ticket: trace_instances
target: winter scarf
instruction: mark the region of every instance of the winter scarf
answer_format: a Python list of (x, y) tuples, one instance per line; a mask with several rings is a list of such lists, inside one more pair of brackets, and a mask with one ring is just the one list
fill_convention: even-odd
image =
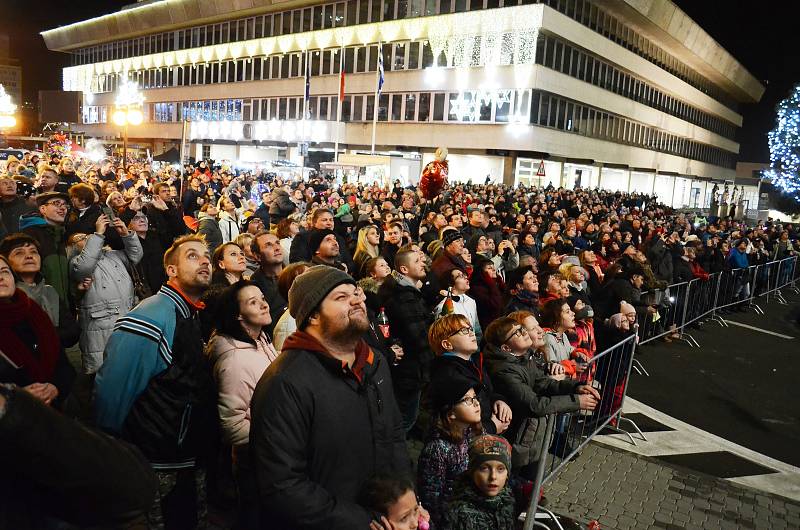
[(516, 292), (512, 297), (517, 300), (521, 303), (527, 306), (534, 307), (538, 307), (539, 298), (539, 294), (534, 292), (532, 293), (523, 289)]
[[(60, 351), (60, 342), (56, 331), (50, 319), (41, 307), (30, 299), (23, 291), (17, 289), (8, 303), (0, 303), (0, 350), (13, 362), (24, 370), (34, 382), (47, 382), (52, 381)], [(21, 339), (17, 331), (22, 325), (28, 325), (34, 334), (35, 341), (33, 345), (26, 341)]]

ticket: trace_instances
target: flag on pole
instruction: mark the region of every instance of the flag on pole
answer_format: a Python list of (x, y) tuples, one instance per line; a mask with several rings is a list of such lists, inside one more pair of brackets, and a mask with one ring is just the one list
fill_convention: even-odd
[(380, 95), (384, 81), (384, 70), (383, 61), (382, 46), (379, 45), (378, 66), (378, 80), (377, 91), (378, 95)]
[(304, 102), (307, 103), (310, 99), (310, 81), (311, 75), (310, 62), (311, 64), (309, 52), (306, 52), (305, 77), (305, 87)]
[(340, 73), (339, 88), (339, 92), (338, 96), (339, 102), (343, 102), (345, 97), (345, 72), (343, 66), (344, 65), (340, 65)]

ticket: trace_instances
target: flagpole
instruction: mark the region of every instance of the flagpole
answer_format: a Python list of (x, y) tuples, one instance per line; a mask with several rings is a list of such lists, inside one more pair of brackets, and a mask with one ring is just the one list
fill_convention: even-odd
[(308, 114), (308, 108), (310, 96), (310, 51), (306, 49), (306, 65), (305, 63), (306, 70), (304, 74), (305, 85), (304, 92), (303, 124), (303, 133), (302, 137), (306, 140), (306, 122)]
[(335, 137), (334, 162), (338, 163), (340, 132), (340, 125), (342, 113), (342, 108), (344, 97), (344, 93), (342, 81), (344, 74), (344, 46), (342, 45), (340, 49), (340, 62), (339, 66), (340, 70), (339, 88), (339, 92), (337, 108), (337, 115)]
[(375, 154), (376, 133), (377, 119), (379, 103), (379, 92), (380, 68), (382, 60), (382, 44), (379, 40), (378, 45), (378, 65), (376, 69), (376, 73), (374, 99), (372, 133), (371, 150), (371, 154)]
[(298, 145), (300, 148), (302, 161), (303, 161), (300, 172), (300, 180), (303, 181), (305, 163), (307, 156), (303, 150), (307, 150), (308, 138), (308, 132), (307, 123), (308, 109), (310, 97), (310, 51), (306, 50), (305, 56), (304, 89), (304, 97), (303, 114), (301, 123), (302, 131), (300, 135), (301, 140)]

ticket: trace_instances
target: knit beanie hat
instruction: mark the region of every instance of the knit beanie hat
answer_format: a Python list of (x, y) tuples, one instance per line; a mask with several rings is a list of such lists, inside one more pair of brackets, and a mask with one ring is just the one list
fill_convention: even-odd
[(288, 298), (289, 314), (297, 321), (298, 329), (306, 328), (308, 316), (316, 310), (327, 295), (339, 285), (347, 283), (356, 285), (355, 280), (346, 273), (338, 269), (324, 265), (317, 265), (308, 269), (302, 274), (296, 277), (288, 292)]
[(623, 301), (620, 302), (620, 313), (625, 314), (635, 312), (635, 309), (633, 305), (623, 300)]
[(481, 435), (474, 439), (469, 446), (469, 471), (473, 472), (482, 464), (489, 461), (499, 461), (503, 463), (510, 472), (511, 468), (511, 457), (512, 449), (510, 444), (505, 438), (495, 435)]
[(434, 412), (437, 412), (448, 409), (456, 405), (467, 393), (472, 388), (477, 386), (475, 381), (462, 377), (447, 377), (445, 378), (436, 378), (429, 387), (431, 402)]
[(335, 235), (335, 231), (328, 229), (315, 229), (310, 232), (309, 239), (309, 249), (312, 256), (316, 253), (325, 237), (328, 235)]
[(457, 229), (453, 228), (444, 231), (441, 237), (444, 247), (446, 247), (452, 243), (464, 237), (462, 235)]

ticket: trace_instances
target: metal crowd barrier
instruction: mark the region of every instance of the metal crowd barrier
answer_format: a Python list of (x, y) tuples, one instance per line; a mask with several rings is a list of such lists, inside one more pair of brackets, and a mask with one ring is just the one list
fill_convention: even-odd
[[(539, 493), (544, 485), (553, 480), (563, 467), (577, 456), (593, 437), (605, 429), (627, 436), (632, 444), (637, 445), (633, 435), (647, 442), (646, 437), (634, 422), (621, 414), (631, 372), (637, 369), (637, 361), (634, 357), (637, 346), (674, 333), (693, 346), (699, 346), (696, 340), (686, 333), (685, 327), (704, 319), (711, 319), (727, 327), (727, 323), (716, 313), (736, 305), (753, 308), (763, 315), (763, 311), (755, 302), (757, 298), (773, 299), (783, 304), (787, 303), (781, 291), (788, 288), (799, 294), (800, 268), (797, 256), (765, 264), (711, 274), (707, 280), (697, 279), (670, 286), (659, 294), (652, 292), (642, 294), (643, 299), (660, 307), (659, 318), (654, 321), (652, 315), (640, 315), (636, 333), (592, 358), (587, 364), (585, 373), (593, 374), (589, 383), (600, 393), (601, 399), (593, 412), (581, 411), (568, 414), (554, 414), (546, 417), (545, 435), (539, 450), (539, 458), (529, 507), (525, 519), (524, 530), (562, 528), (555, 514), (539, 505)], [(551, 524), (547, 525), (536, 518), (537, 512), (545, 514)], [(633, 434), (620, 428), (623, 421), (633, 426)]]
[[(671, 335), (695, 348), (700, 346), (697, 340), (685, 330), (688, 326), (707, 319), (716, 322), (725, 328), (729, 326), (719, 313), (735, 308), (750, 309), (762, 315), (764, 311), (757, 301), (762, 298), (767, 304), (772, 299), (783, 305), (788, 304), (782, 292), (787, 288), (799, 294), (800, 269), (797, 256), (740, 269), (727, 270), (710, 275), (708, 280), (696, 278), (690, 281), (671, 285), (664, 291), (650, 291), (642, 294), (642, 299), (649, 304), (658, 306), (659, 318), (654, 320), (653, 315), (643, 314), (638, 316), (638, 333), (640, 345)], [(637, 366), (641, 366), (640, 373), (648, 375), (637, 359)]]
[(685, 323), (686, 311), (686, 306), (689, 300), (689, 292), (690, 282), (684, 282), (668, 286), (665, 290), (648, 291), (642, 294), (642, 300), (648, 304), (657, 308), (657, 313), (645, 313), (637, 315), (639, 344), (643, 344), (670, 335), (679, 340), (685, 340), (691, 344), (693, 340), (689, 337), (683, 336), (682, 331)]
[(539, 450), (540, 457), (536, 467), (536, 474), (530, 503), (525, 520), (524, 530), (531, 530), (535, 527), (542, 528), (553, 528), (537, 520), (535, 516), (537, 510), (550, 515), (557, 528), (561, 527), (555, 515), (539, 506), (539, 493), (544, 485), (555, 478), (557, 474), (569, 461), (573, 460), (592, 438), (605, 429), (625, 435), (636, 445), (633, 435), (619, 427), (622, 421), (632, 426), (636, 435), (646, 442), (646, 437), (634, 422), (622, 415), (622, 411), (633, 363), (637, 340), (636, 335), (632, 334), (621, 342), (594, 356), (587, 364), (586, 371), (593, 374), (590, 384), (599, 392), (601, 399), (593, 412), (582, 411), (566, 414), (554, 414), (546, 417), (545, 435)]

